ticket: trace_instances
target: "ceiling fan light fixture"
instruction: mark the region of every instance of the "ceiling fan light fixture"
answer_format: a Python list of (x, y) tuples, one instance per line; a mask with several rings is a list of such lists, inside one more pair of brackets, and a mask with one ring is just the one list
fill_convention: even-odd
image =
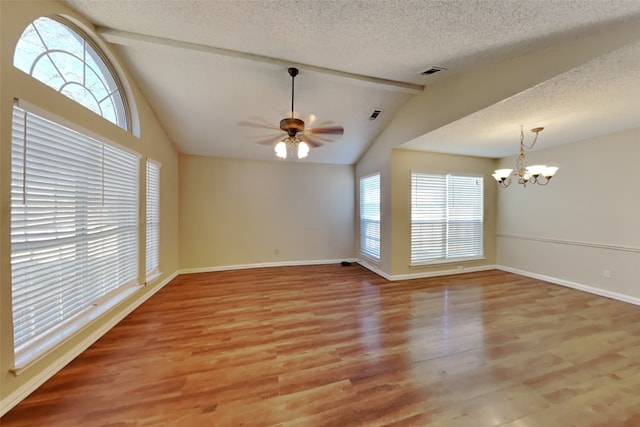
[(280, 158), (286, 159), (287, 155), (287, 145), (285, 141), (280, 141), (275, 147), (276, 156)]
[(303, 158), (307, 157), (310, 149), (309, 145), (307, 144), (303, 141), (299, 141), (297, 145), (297, 154), (299, 159), (303, 159)]
[(287, 136), (281, 141), (277, 143), (274, 149), (277, 157), (283, 159), (292, 158), (296, 155), (298, 159), (302, 159), (308, 156), (310, 150), (310, 146), (305, 142), (296, 137), (291, 137)]

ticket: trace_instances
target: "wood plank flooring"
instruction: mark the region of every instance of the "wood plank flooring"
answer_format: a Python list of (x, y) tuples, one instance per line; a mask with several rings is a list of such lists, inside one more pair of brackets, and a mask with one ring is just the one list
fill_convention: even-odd
[(640, 426), (640, 307), (498, 271), (389, 283), (358, 265), (325, 265), (228, 271), (179, 276), (0, 420), (1, 427), (24, 426), (432, 426), (563, 426)]

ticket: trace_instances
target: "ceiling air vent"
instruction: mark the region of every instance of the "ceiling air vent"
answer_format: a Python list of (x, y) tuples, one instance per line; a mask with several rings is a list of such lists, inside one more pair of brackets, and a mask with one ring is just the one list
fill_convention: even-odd
[(382, 112), (383, 110), (378, 109), (374, 109), (372, 113), (369, 118), (370, 121), (376, 120)]
[(429, 75), (442, 71), (446, 70), (446, 68), (442, 67), (432, 67), (428, 69), (419, 74), (424, 75)]

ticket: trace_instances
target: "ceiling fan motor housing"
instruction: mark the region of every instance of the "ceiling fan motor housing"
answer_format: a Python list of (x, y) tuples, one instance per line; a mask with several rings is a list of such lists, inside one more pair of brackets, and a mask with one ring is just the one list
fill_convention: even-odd
[(295, 118), (285, 118), (280, 121), (280, 129), (286, 132), (289, 136), (293, 137), (299, 132), (304, 132), (304, 123), (302, 120)]

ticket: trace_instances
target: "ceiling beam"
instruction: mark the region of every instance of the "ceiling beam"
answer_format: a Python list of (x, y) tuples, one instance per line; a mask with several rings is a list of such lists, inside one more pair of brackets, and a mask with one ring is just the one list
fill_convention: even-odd
[(102, 27), (98, 27), (97, 32), (109, 43), (132, 47), (153, 45), (206, 53), (287, 67), (295, 66), (300, 69), (350, 80), (360, 84), (402, 93), (417, 94), (423, 92), (425, 87), (422, 85), (392, 80), (352, 73), (295, 62), (282, 59), (249, 53), (172, 39), (162, 38), (118, 30)]

